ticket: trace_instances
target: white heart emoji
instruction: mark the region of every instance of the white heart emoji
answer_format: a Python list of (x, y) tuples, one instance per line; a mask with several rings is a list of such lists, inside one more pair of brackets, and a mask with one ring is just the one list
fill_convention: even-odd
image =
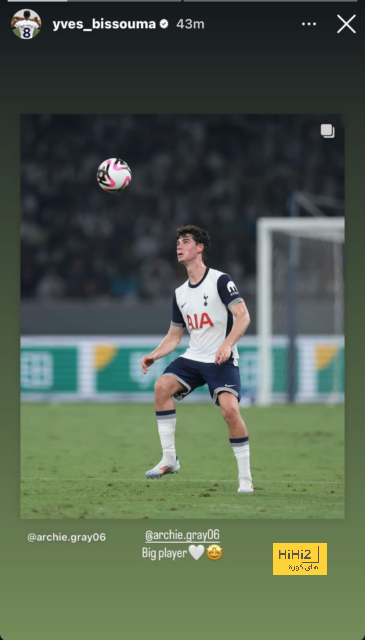
[(189, 552), (194, 559), (197, 560), (201, 557), (205, 550), (204, 546), (202, 545), (197, 545), (199, 546), (194, 545), (190, 545), (189, 548)]

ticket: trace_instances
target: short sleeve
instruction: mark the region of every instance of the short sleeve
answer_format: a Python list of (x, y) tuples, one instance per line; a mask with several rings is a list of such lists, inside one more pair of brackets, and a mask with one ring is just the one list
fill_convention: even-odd
[(240, 294), (235, 284), (231, 278), (228, 274), (223, 274), (218, 278), (217, 285), (218, 293), (223, 304), (229, 309), (239, 302), (243, 302), (243, 299)]
[(175, 293), (173, 298), (172, 317), (171, 325), (177, 327), (186, 327), (185, 322), (181, 312), (177, 304), (176, 297), (176, 293)]

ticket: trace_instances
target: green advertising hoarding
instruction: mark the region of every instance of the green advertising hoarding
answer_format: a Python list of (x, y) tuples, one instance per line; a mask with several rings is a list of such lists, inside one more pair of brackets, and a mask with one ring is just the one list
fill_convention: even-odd
[[(141, 358), (159, 345), (160, 337), (151, 336), (118, 338), (113, 337), (37, 338), (23, 338), (21, 346), (21, 392), (23, 400), (41, 401), (56, 397), (61, 401), (84, 400), (103, 401), (121, 398), (130, 401), (152, 401), (155, 382), (170, 362), (185, 352), (187, 339), (171, 354), (155, 362), (146, 375), (141, 370)], [(344, 346), (342, 337), (301, 337), (297, 339), (296, 356), (297, 401), (310, 402), (325, 400), (335, 395), (341, 402), (344, 392)], [(238, 348), (242, 390), (242, 395), (254, 402), (259, 384), (259, 350), (256, 337), (247, 337)], [(285, 401), (287, 390), (287, 343), (284, 337), (275, 337), (272, 346), (272, 392), (274, 401)], [(194, 400), (209, 401), (209, 394), (205, 386), (194, 391)]]
[(72, 393), (76, 394), (78, 391), (78, 350), (77, 346), (69, 347), (56, 346), (38, 347), (34, 347), (21, 348), (21, 393), (45, 393), (49, 394), (68, 393)]

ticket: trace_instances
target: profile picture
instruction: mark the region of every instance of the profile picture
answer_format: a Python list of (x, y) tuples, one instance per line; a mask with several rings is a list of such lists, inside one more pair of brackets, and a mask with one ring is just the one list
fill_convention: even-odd
[(11, 21), (11, 27), (15, 35), (20, 38), (26, 40), (31, 39), (38, 35), (40, 31), (41, 27), (41, 20), (39, 16), (36, 12), (29, 9), (23, 9), (16, 12)]

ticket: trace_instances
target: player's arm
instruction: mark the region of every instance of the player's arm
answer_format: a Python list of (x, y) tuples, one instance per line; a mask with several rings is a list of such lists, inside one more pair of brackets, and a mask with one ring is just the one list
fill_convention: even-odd
[(215, 364), (222, 364), (230, 358), (231, 354), (232, 348), (240, 339), (246, 331), (250, 323), (250, 317), (246, 306), (236, 286), (228, 274), (222, 274), (217, 281), (217, 286), (218, 294), (222, 302), (235, 318), (232, 329), (222, 344), (217, 351), (215, 359)]
[(184, 327), (178, 327), (171, 325), (169, 330), (167, 334), (158, 347), (152, 352), (148, 355), (144, 356), (141, 361), (142, 371), (146, 374), (149, 367), (153, 365), (156, 360), (161, 358), (170, 353), (178, 346), (181, 340), (184, 331)]
[(144, 373), (147, 373), (148, 369), (156, 360), (165, 356), (172, 352), (177, 347), (181, 340), (185, 326), (185, 322), (180, 309), (177, 303), (176, 291), (173, 298), (172, 311), (172, 319), (170, 328), (166, 336), (157, 348), (150, 354), (142, 358), (141, 363), (142, 369)]
[(235, 318), (235, 321), (231, 331), (217, 351), (215, 359), (215, 364), (222, 364), (230, 358), (231, 354), (232, 348), (242, 337), (245, 333), (250, 323), (250, 315), (244, 302), (240, 301), (229, 309)]

